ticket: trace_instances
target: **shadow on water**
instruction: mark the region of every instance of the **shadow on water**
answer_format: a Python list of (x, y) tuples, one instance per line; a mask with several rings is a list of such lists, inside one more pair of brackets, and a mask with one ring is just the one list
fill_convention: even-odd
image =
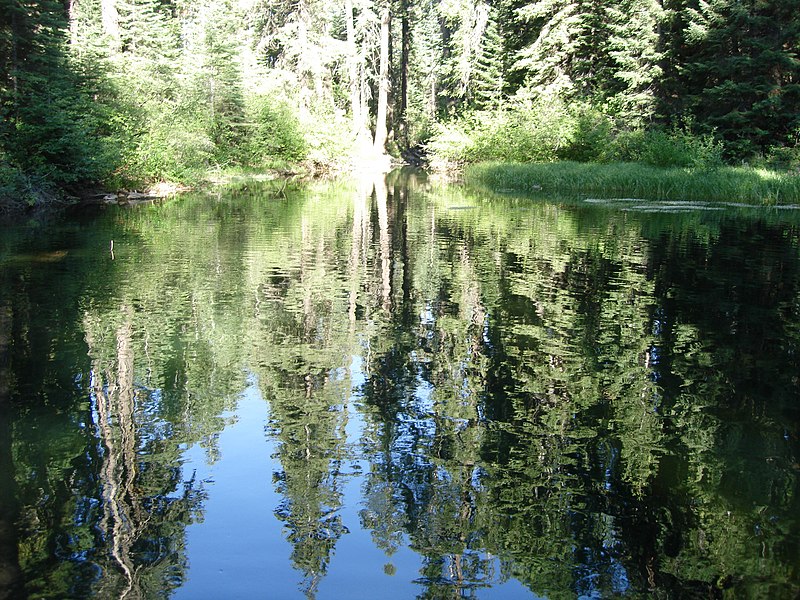
[[(7, 228), (0, 256), (0, 598), (152, 598), (231, 593), (245, 595), (290, 580), (288, 595), (370, 597), (378, 585), (395, 597), (740, 597), (794, 598), (800, 592), (798, 506), (800, 423), (800, 229), (794, 217), (736, 207), (710, 211), (623, 210), (606, 202), (509, 197), (438, 184), (417, 171), (285, 189), (280, 194), (254, 183), (157, 205), (109, 209), (32, 229)], [(246, 452), (231, 439), (261, 405), (266, 420)], [(212, 541), (227, 530), (238, 532), (229, 555), (215, 556)], [(268, 565), (269, 585), (250, 567), (253, 562)]]

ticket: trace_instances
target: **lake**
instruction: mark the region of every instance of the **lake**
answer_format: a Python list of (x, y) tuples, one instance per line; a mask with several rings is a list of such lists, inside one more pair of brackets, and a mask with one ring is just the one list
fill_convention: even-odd
[(800, 211), (725, 205), (650, 203), (633, 199), (518, 197), (429, 181), (422, 173), (404, 172), (381, 178), (300, 185), (249, 181), (148, 205), (108, 208), (0, 229), (0, 598), (553, 598), (797, 598), (800, 585)]

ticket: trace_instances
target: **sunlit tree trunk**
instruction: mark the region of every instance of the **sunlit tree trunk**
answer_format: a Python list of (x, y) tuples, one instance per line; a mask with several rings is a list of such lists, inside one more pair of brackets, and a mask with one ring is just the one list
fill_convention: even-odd
[(388, 2), (383, 7), (381, 11), (380, 42), (380, 56), (378, 101), (374, 142), (374, 150), (376, 154), (384, 154), (388, 135), (387, 125), (389, 79), (389, 44), (391, 12)]
[(103, 32), (108, 38), (108, 48), (113, 52), (121, 51), (121, 35), (118, 9), (116, 4), (117, 0), (101, 0), (101, 19)]
[(404, 145), (408, 146), (408, 118), (407, 114), (408, 100), (408, 71), (411, 48), (411, 42), (409, 18), (408, 13), (410, 9), (410, 0), (401, 0), (401, 54), (400, 77), (400, 118), (402, 125), (402, 140)]
[(363, 124), (363, 120), (361, 109), (358, 70), (358, 63), (357, 50), (355, 38), (355, 30), (352, 0), (346, 0), (346, 5), (345, 9), (346, 15), (347, 49), (348, 57), (348, 67), (351, 109), (352, 113), (353, 134), (357, 136), (360, 132)]
[(67, 7), (69, 23), (70, 39), (70, 43), (73, 48), (77, 46), (79, 40), (78, 21), (77, 16), (78, 0), (67, 0)]

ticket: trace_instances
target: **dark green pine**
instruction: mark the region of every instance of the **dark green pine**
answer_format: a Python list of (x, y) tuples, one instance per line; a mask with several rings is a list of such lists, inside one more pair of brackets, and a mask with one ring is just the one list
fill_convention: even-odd
[(695, 119), (705, 131), (712, 131), (725, 139), (731, 156), (741, 157), (776, 146), (788, 145), (800, 129), (800, 62), (797, 57), (800, 46), (800, 13), (796, 1), (779, 0), (740, 2), (719, 0), (687, 9), (686, 50), (682, 70), (688, 107)]

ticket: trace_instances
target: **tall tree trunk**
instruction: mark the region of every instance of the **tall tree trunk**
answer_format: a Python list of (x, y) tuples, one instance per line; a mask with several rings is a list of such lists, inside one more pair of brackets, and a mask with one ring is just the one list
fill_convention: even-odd
[(116, 0), (101, 0), (101, 21), (104, 34), (109, 38), (109, 49), (113, 52), (119, 52), (121, 49), (121, 33), (119, 21), (119, 15), (117, 7)]
[(402, 125), (402, 140), (404, 145), (408, 146), (409, 142), (408, 135), (408, 117), (407, 113), (408, 99), (408, 70), (411, 46), (410, 27), (408, 14), (410, 7), (410, 0), (401, 0), (401, 48), (400, 89), (400, 118)]
[(388, 0), (381, 11), (379, 86), (378, 102), (374, 143), (374, 150), (376, 154), (384, 154), (388, 135), (387, 124), (389, 80), (389, 45), (391, 13)]
[(352, 113), (353, 135), (358, 136), (362, 128), (363, 120), (361, 109), (358, 69), (358, 61), (355, 37), (355, 32), (353, 8), (353, 4), (352, 0), (346, 0), (346, 22), (348, 66), (351, 109)]
[(69, 25), (70, 39), (70, 44), (73, 48), (77, 45), (79, 37), (78, 22), (76, 13), (78, 5), (78, 0), (67, 0), (67, 13)]

